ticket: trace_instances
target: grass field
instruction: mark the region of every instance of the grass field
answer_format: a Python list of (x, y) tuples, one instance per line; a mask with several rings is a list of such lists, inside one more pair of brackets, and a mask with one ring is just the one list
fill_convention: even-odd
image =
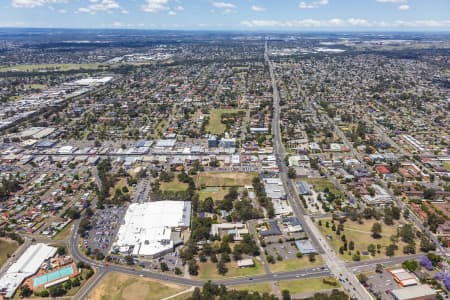
[[(377, 253), (374, 258), (382, 258), (386, 257), (385, 252), (386, 247), (391, 244), (390, 238), (392, 235), (396, 235), (398, 225), (388, 226), (381, 221), (371, 220), (364, 220), (363, 225), (349, 220), (344, 223), (344, 230), (341, 234), (341, 237), (344, 233), (348, 242), (353, 241), (355, 245), (355, 249), (352, 251), (352, 255), (349, 255), (346, 251), (342, 256), (339, 252), (339, 249), (343, 244), (340, 237), (335, 234), (332, 230), (331, 219), (322, 219), (322, 226), (318, 226), (323, 235), (332, 234), (333, 239), (328, 241), (339, 255), (346, 260), (352, 260), (352, 256), (357, 250), (361, 251), (367, 251), (368, 246), (373, 243), (374, 245), (381, 244), (381, 253)], [(375, 222), (382, 224), (382, 237), (378, 239), (374, 239), (372, 236), (371, 229)], [(399, 240), (398, 244), (399, 248), (395, 253), (397, 255), (402, 255), (402, 249), (405, 244)], [(371, 256), (361, 255), (361, 260), (369, 259), (373, 258)], [(327, 220), (330, 222), (330, 227), (326, 228), (325, 224)], [(420, 246), (418, 242), (416, 246)]]
[[(296, 280), (280, 281), (279, 286), (280, 290), (289, 290), (291, 294), (296, 294), (308, 292), (318, 292), (321, 290), (340, 288), (340, 285), (338, 281), (336, 286), (324, 283), (323, 280), (325, 277), (322, 278), (302, 279)], [(327, 279), (335, 281), (335, 278), (327, 278)]]
[(269, 267), (272, 272), (282, 272), (308, 268), (323, 265), (323, 261), (319, 255), (316, 255), (316, 259), (314, 262), (310, 262), (308, 256), (306, 255), (301, 258), (295, 258), (278, 261), (277, 260), (275, 264), (269, 264)]
[(200, 190), (198, 194), (199, 194), (199, 199), (200, 201), (204, 201), (206, 198), (211, 197), (214, 201), (223, 200), (225, 195), (229, 192), (228, 188), (216, 187), (207, 187), (207, 188)]
[(224, 125), (221, 121), (223, 112), (224, 113), (236, 113), (241, 111), (243, 110), (235, 109), (212, 109), (210, 112), (209, 122), (205, 130), (210, 133), (218, 135), (223, 134), (226, 128), (225, 123)]
[(447, 162), (447, 161), (443, 163), (443, 167), (448, 171), (450, 171), (450, 162)]
[(250, 268), (239, 268), (236, 262), (231, 262), (226, 264), (227, 268), (228, 268), (228, 272), (223, 276), (217, 273), (217, 268), (215, 263), (208, 262), (199, 264), (200, 267), (199, 272), (199, 279), (206, 279), (204, 280), (213, 279), (219, 279), (235, 277), (248, 276), (263, 274), (264, 272), (261, 262), (254, 258), (255, 266)]
[(160, 182), (160, 187), (161, 191), (177, 192), (182, 191), (186, 191), (188, 188), (188, 184), (186, 183), (180, 182), (177, 177), (176, 175), (173, 180), (169, 182)]
[(324, 190), (326, 188), (328, 188), (330, 192), (334, 193), (333, 194), (342, 196), (342, 192), (335, 187), (332, 182), (331, 183), (328, 179), (322, 178), (307, 178), (303, 180), (311, 184), (316, 192), (320, 192)]
[[(133, 300), (137, 299), (154, 300), (158, 300), (178, 293), (189, 288), (189, 287), (172, 284), (167, 282), (163, 282), (115, 272), (111, 272), (106, 275), (95, 288), (92, 293), (88, 296), (87, 300)], [(186, 297), (190, 296), (186, 293)]]
[(0, 239), (0, 266), (1, 266), (5, 263), (8, 258), (8, 254), (9, 255), (13, 254), (15, 250), (19, 247), (19, 245), (16, 241), (3, 239)]
[(44, 70), (55, 71), (64, 71), (84, 69), (96, 69), (100, 67), (100, 64), (37, 64), (33, 65), (19, 65), (7, 67), (0, 67), (0, 72), (17, 71), (27, 72)]
[(133, 193), (133, 188), (127, 184), (127, 179), (125, 178), (120, 178), (115, 184), (112, 188), (111, 186), (110, 193), (111, 197), (114, 197), (115, 193), (116, 188), (121, 189), (125, 186), (127, 187), (129, 191), (128, 194), (132, 195)]
[(59, 232), (51, 239), (55, 240), (68, 240), (70, 236), (71, 232), (72, 224), (72, 222), (68, 224)]
[(251, 185), (252, 181), (256, 174), (254, 173), (237, 173), (233, 172), (227, 173), (211, 172), (206, 173), (199, 173), (196, 178), (196, 187), (229, 187), (238, 186)]
[(236, 290), (246, 290), (254, 292), (263, 293), (267, 293), (271, 294), (272, 292), (272, 284), (270, 283), (257, 283), (259, 284), (255, 284), (239, 285), (230, 287), (229, 289)]

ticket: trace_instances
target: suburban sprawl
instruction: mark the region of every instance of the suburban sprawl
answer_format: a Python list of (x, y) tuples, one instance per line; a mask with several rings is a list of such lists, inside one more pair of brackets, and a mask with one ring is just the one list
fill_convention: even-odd
[(55, 297), (84, 299), (339, 299), (427, 300), (448, 298), (450, 290), (450, 35), (429, 33), (275, 34), (240, 33), (76, 30), (72, 32), (45, 30), (1, 29), (0, 42), (0, 299)]

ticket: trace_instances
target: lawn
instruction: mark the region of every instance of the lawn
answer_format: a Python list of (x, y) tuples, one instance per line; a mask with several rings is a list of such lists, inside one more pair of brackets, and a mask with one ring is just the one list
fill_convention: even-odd
[[(377, 253), (374, 258), (386, 258), (385, 251), (386, 247), (391, 244), (390, 237), (397, 234), (397, 229), (398, 225), (395, 224), (391, 226), (386, 225), (381, 221), (377, 221), (373, 219), (369, 220), (362, 220), (365, 222), (362, 224), (348, 220), (344, 224), (344, 230), (340, 235), (345, 234), (347, 242), (353, 241), (355, 245), (355, 248), (350, 255), (346, 251), (342, 256), (339, 252), (339, 249), (343, 244), (341, 237), (336, 235), (336, 233), (332, 231), (331, 219), (322, 219), (322, 226), (317, 226), (324, 236), (331, 233), (333, 239), (328, 241), (339, 255), (346, 260), (352, 260), (352, 256), (358, 249), (361, 253), (368, 250), (367, 249), (370, 244), (381, 244), (381, 253)], [(374, 239), (372, 236), (371, 229), (375, 222), (382, 224), (382, 237), (378, 239)], [(399, 248), (395, 253), (397, 255), (402, 255), (402, 249), (405, 244), (399, 240), (398, 244)], [(371, 256), (361, 255), (361, 260), (371, 259)], [(325, 225), (326, 221), (330, 221), (328, 229)], [(337, 227), (338, 222), (335, 222)], [(416, 244), (419, 246), (420, 242)]]
[(450, 172), (450, 162), (446, 161), (447, 162), (443, 162), (443, 166), (446, 170)]
[(169, 182), (165, 182), (161, 181), (160, 183), (160, 187), (161, 191), (178, 192), (182, 191), (186, 191), (188, 188), (188, 184), (186, 183), (180, 182), (177, 177), (176, 175), (173, 180)]
[(200, 190), (198, 194), (199, 194), (199, 199), (200, 201), (204, 201), (206, 198), (211, 197), (214, 201), (223, 200), (225, 196), (229, 191), (228, 188), (216, 187), (207, 187), (207, 188)]
[(68, 240), (70, 236), (71, 232), (72, 224), (72, 222), (71, 222), (68, 224), (59, 232), (51, 239), (55, 240)]
[(213, 172), (203, 173), (198, 174), (196, 178), (196, 187), (230, 187), (237, 186), (252, 185), (252, 181), (256, 174), (254, 173), (245, 173), (231, 172), (227, 173)]
[(228, 268), (228, 272), (223, 276), (217, 273), (217, 268), (215, 263), (210, 262), (200, 263), (199, 275), (199, 279), (206, 279), (204, 280), (213, 279), (219, 279), (235, 277), (250, 276), (261, 274), (265, 273), (261, 263), (261, 262), (254, 258), (255, 266), (253, 267), (243, 268), (239, 268), (236, 262), (231, 262), (226, 264), (227, 268)]
[(115, 272), (111, 272), (106, 275), (95, 288), (92, 293), (88, 296), (87, 300), (133, 300), (137, 299), (158, 300), (178, 293), (189, 288), (189, 287), (149, 279)]
[(0, 72), (17, 71), (27, 72), (44, 70), (55, 71), (53, 70), (60, 71), (78, 70), (83, 69), (98, 69), (100, 66), (100, 64), (41, 64), (29, 65), (23, 64), (25, 65), (18, 65), (7, 67), (0, 67)]
[(342, 196), (342, 192), (335, 187), (334, 184), (327, 179), (323, 178), (307, 178), (303, 180), (311, 184), (316, 192), (320, 192), (327, 188), (329, 189), (329, 191), (338, 196)]
[(271, 294), (272, 292), (272, 284), (270, 283), (256, 283), (258, 284), (253, 284), (239, 285), (233, 286), (228, 289), (237, 290), (246, 290), (254, 292), (263, 293), (267, 293)]
[(13, 254), (15, 250), (19, 247), (19, 245), (16, 241), (3, 239), (0, 239), (0, 266), (1, 266), (5, 263), (8, 258), (8, 254), (9, 255)]
[(223, 134), (226, 128), (225, 123), (224, 125), (221, 121), (223, 112), (224, 113), (236, 113), (241, 111), (243, 110), (235, 109), (212, 109), (210, 112), (209, 122), (207, 126), (206, 127), (206, 132), (211, 132), (209, 133), (218, 135)]
[(291, 294), (296, 294), (308, 292), (318, 292), (322, 290), (333, 289), (341, 287), (338, 281), (336, 285), (327, 284), (323, 282), (323, 279), (326, 278), (329, 280), (336, 281), (334, 278), (329, 277), (322, 277), (322, 278), (302, 279), (296, 280), (280, 281), (279, 286), (280, 290), (289, 290)]
[(269, 264), (270, 271), (275, 273), (278, 272), (283, 272), (296, 270), (308, 268), (323, 265), (323, 262), (319, 254), (314, 257), (316, 258), (314, 262), (310, 262), (308, 256), (306, 255), (301, 258), (293, 258), (280, 261), (276, 261), (276, 263), (274, 264)]

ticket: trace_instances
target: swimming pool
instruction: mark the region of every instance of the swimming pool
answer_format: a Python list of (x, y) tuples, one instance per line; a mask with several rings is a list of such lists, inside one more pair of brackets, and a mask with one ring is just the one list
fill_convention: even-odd
[(74, 272), (72, 265), (70, 265), (56, 271), (52, 272), (33, 278), (33, 287), (37, 287), (38, 286), (43, 285), (49, 282), (52, 282), (61, 278), (72, 275)]

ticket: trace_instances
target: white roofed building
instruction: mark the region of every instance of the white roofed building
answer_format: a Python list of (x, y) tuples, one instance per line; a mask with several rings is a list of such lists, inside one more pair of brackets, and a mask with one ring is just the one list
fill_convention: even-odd
[(11, 265), (7, 271), (0, 277), (0, 294), (8, 298), (12, 297), (24, 280), (37, 273), (44, 261), (52, 257), (56, 254), (57, 248), (49, 246), (45, 244), (40, 243), (31, 245), (26, 250), (15, 263)]
[(113, 246), (113, 249), (117, 249), (121, 252), (126, 252), (136, 256), (144, 256), (155, 257), (167, 253), (172, 252), (178, 241), (173, 234), (182, 229), (190, 226), (191, 210), (191, 202), (177, 201), (156, 201), (158, 202), (134, 203), (130, 205), (125, 215), (123, 223), (119, 230), (116, 241)]

